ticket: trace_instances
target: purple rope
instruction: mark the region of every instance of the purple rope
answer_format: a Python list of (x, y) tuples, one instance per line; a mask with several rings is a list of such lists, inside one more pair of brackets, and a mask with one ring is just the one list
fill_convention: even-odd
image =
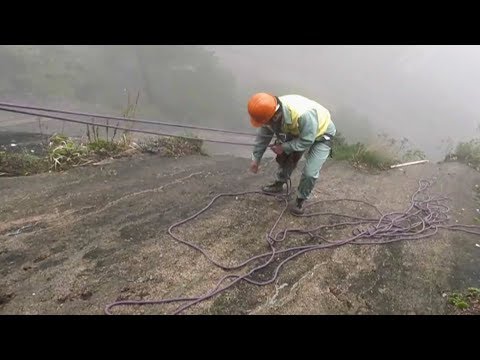
[[(440, 202), (448, 201), (447, 197), (434, 197), (430, 196), (423, 199), (417, 199), (419, 195), (426, 191), (431, 186), (433, 182), (421, 179), (419, 183), (419, 187), (410, 198), (410, 204), (404, 212), (394, 212), (382, 214), (376, 206), (362, 200), (349, 199), (325, 200), (325, 202), (334, 201), (351, 201), (363, 203), (373, 208), (380, 215), (377, 219), (332, 213), (310, 213), (298, 216), (303, 217), (311, 217), (321, 215), (326, 215), (350, 218), (358, 220), (318, 226), (312, 229), (292, 229), (287, 228), (274, 233), (288, 206), (288, 200), (291, 190), (291, 183), (287, 184), (287, 193), (281, 197), (275, 194), (270, 194), (257, 191), (218, 194), (202, 209), (193, 215), (170, 226), (167, 233), (176, 241), (190, 247), (199, 252), (215, 266), (228, 271), (242, 269), (248, 264), (263, 259), (260, 264), (255, 266), (244, 274), (229, 274), (222, 277), (213, 289), (202, 295), (195, 297), (184, 297), (146, 301), (131, 300), (114, 302), (106, 306), (105, 313), (111, 315), (110, 311), (113, 307), (129, 305), (147, 305), (173, 303), (183, 303), (172, 314), (178, 314), (195, 305), (213, 297), (242, 281), (253, 285), (262, 286), (273, 283), (277, 278), (280, 270), (287, 262), (308, 252), (341, 246), (346, 244), (361, 245), (377, 245), (409, 240), (421, 240), (437, 234), (440, 229), (465, 232), (471, 234), (480, 235), (480, 225), (448, 224), (450, 207)], [(266, 235), (266, 241), (271, 251), (266, 253), (254, 256), (235, 265), (226, 265), (215, 260), (201, 247), (174, 234), (173, 230), (196, 218), (208, 210), (220, 197), (244, 196), (242, 195), (257, 194), (264, 196), (273, 196), (284, 202), (284, 207), (271, 229)], [(312, 239), (321, 239), (323, 243), (292, 247), (280, 250), (275, 247), (277, 243), (282, 242), (292, 233), (308, 236)], [(327, 228), (346, 227), (357, 226), (350, 237), (334, 241), (325, 239), (319, 232)], [(271, 277), (263, 281), (253, 280), (251, 276), (273, 263), (276, 256), (282, 254), (288, 255), (275, 268)], [(310, 207), (323, 201), (318, 201), (307, 205)], [(366, 227), (362, 230), (359, 226)]]

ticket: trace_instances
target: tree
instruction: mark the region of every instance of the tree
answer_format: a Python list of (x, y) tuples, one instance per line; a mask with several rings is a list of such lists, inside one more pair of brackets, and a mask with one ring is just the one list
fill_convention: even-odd
[(154, 102), (162, 112), (174, 121), (189, 123), (216, 124), (234, 116), (237, 108), (235, 82), (233, 75), (219, 66), (218, 61), (212, 52), (206, 50), (199, 46), (160, 46), (150, 47), (142, 46), (136, 48), (140, 68), (144, 82), (144, 87), (148, 95), (149, 100)]

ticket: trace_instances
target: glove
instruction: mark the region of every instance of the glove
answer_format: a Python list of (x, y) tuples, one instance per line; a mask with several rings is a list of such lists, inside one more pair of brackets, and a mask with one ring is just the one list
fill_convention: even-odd
[(256, 174), (257, 173), (259, 169), (259, 165), (257, 161), (253, 160), (250, 165), (250, 170), (251, 172)]
[(279, 145), (273, 145), (271, 148), (271, 149), (275, 154), (280, 155), (284, 152), (282, 146), (278, 144)]

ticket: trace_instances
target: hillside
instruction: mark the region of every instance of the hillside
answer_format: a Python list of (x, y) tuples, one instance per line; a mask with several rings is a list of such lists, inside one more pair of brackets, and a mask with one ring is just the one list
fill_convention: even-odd
[[(42, 174), (28, 177), (0, 178), (0, 314), (103, 314), (106, 305), (118, 300), (146, 300), (199, 295), (208, 291), (226, 272), (215, 267), (196, 251), (176, 241), (166, 232), (171, 225), (192, 215), (207, 205), (217, 193), (257, 190), (259, 186), (268, 181), (274, 169), (272, 161), (257, 175), (247, 173), (249, 159), (226, 156), (192, 156), (175, 160), (152, 155), (142, 155), (131, 158), (120, 159), (106, 165), (78, 168), (61, 173)], [(445, 294), (470, 287), (479, 287), (478, 236), (444, 230), (430, 238), (417, 241), (393, 243), (389, 245), (346, 245), (305, 254), (286, 264), (275, 283), (261, 287), (242, 283), (209, 300), (187, 309), (183, 314), (443, 314), (451, 312)], [(480, 174), (459, 163), (427, 164), (373, 174), (356, 171), (345, 162), (328, 162), (317, 186), (314, 200), (350, 198), (372, 202), (382, 211), (404, 210), (408, 205), (411, 194), (418, 188), (418, 179), (438, 177), (432, 191), (450, 196), (452, 221), (473, 225), (476, 214), (475, 185), (480, 184)], [(265, 235), (273, 225), (284, 205), (273, 199), (258, 194), (221, 199), (197, 219), (173, 230), (176, 234), (201, 246), (217, 261), (232, 264), (268, 250)], [(325, 211), (369, 217), (369, 209), (353, 201), (318, 203), (310, 211)], [(179, 304), (113, 308), (113, 314), (171, 314)], [(287, 213), (277, 227), (302, 228), (331, 223), (335, 217), (296, 218)], [(281, 247), (304, 241), (294, 237)], [(340, 233), (329, 231), (329, 239), (340, 237)]]

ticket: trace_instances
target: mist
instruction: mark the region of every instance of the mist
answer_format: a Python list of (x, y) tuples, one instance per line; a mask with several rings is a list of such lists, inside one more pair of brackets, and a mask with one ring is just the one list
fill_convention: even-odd
[(478, 85), (480, 78), (480, 46), (360, 46), (311, 46), (217, 46), (212, 48), (224, 59), (224, 63), (231, 68), (249, 92), (260, 90), (288, 93), (297, 92), (311, 97), (330, 109), (340, 131), (350, 138), (363, 138), (385, 132), (395, 139), (407, 138), (435, 160), (444, 155), (445, 144), (468, 139), (478, 135), (479, 111), (476, 101), (480, 94)]
[[(250, 130), (246, 110), (247, 99), (255, 92), (263, 91), (280, 95), (296, 93), (312, 98), (329, 109), (339, 131), (352, 141), (366, 141), (380, 134), (386, 134), (395, 139), (408, 139), (414, 146), (423, 150), (431, 160), (440, 160), (445, 154), (445, 147), (477, 136), (480, 123), (478, 106), (480, 75), (480, 46), (386, 45), (373, 46), (269, 45), (121, 46), (35, 46), (0, 46), (0, 97), (6, 101), (54, 105), (86, 111), (101, 111), (118, 115), (124, 108), (127, 95), (140, 93), (139, 111), (137, 115), (170, 122), (186, 123), (232, 129)], [(2, 112), (2, 119), (11, 116)]]

